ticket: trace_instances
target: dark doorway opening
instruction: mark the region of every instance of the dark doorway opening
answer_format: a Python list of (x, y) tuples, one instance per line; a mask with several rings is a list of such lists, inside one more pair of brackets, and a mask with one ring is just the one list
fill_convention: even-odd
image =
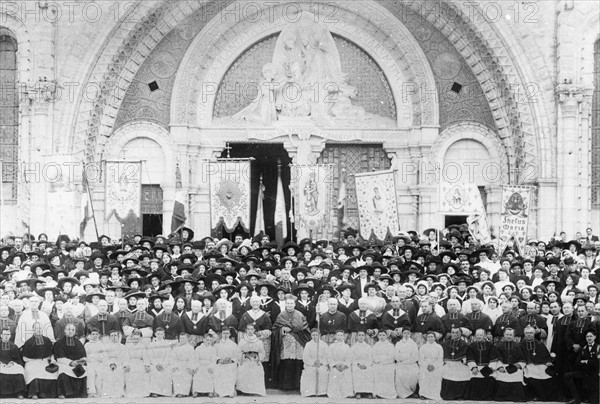
[[(235, 234), (242, 234), (244, 238), (253, 236), (257, 210), (257, 203), (260, 179), (261, 173), (265, 188), (263, 205), (265, 228), (265, 232), (271, 240), (275, 240), (275, 228), (274, 217), (276, 202), (278, 174), (278, 161), (281, 165), (281, 175), (285, 201), (288, 235), (287, 240), (291, 239), (292, 227), (289, 218), (289, 213), (291, 206), (291, 198), (289, 189), (291, 174), (290, 165), (292, 161), (282, 144), (244, 143), (230, 143), (229, 158), (253, 158), (251, 165), (250, 185), (251, 191), (250, 218), (250, 233), (244, 231), (239, 225), (234, 232), (230, 234), (221, 226), (214, 231), (214, 236), (233, 240)], [(227, 158), (228, 154), (226, 149), (222, 154), (220, 158)]]
[(453, 216), (448, 215), (446, 216), (445, 217), (445, 222), (444, 226), (447, 228), (448, 226), (455, 225), (459, 225), (467, 224), (467, 216)]
[(155, 237), (156, 236), (162, 234), (163, 222), (163, 214), (142, 214), (143, 220), (143, 236)]

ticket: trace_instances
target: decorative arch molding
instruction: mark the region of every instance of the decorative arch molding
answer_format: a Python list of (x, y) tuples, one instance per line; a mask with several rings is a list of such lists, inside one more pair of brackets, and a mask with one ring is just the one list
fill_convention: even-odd
[(577, 61), (580, 67), (580, 77), (578, 78), (585, 87), (594, 86), (594, 46), (596, 41), (600, 40), (600, 12), (590, 15), (582, 25), (580, 20), (575, 23), (584, 27), (580, 32), (579, 45), (576, 47), (577, 51)]
[(482, 144), (488, 150), (490, 157), (490, 162), (499, 162), (502, 169), (500, 178), (497, 183), (504, 184), (509, 183), (509, 178), (510, 168), (514, 163), (506, 152), (506, 149), (498, 137), (498, 134), (486, 126), (475, 122), (460, 122), (448, 126), (435, 141), (430, 151), (430, 158), (432, 163), (442, 165), (446, 154), (449, 148), (458, 141), (463, 140), (473, 140)]
[[(484, 91), (494, 117), (499, 136), (515, 162), (510, 175), (512, 181), (517, 183), (521, 181), (519, 170), (528, 167), (538, 167), (537, 173), (541, 173), (540, 177), (552, 177), (555, 173), (555, 164), (554, 153), (549, 136), (543, 135), (537, 126), (542, 115), (533, 108), (522, 94), (514, 89), (523, 89), (531, 77), (524, 77), (515, 64), (514, 55), (509, 53), (509, 46), (496, 27), (487, 20), (481, 8), (472, 3), (448, 0), (440, 4), (444, 9), (428, 7), (422, 2), (409, 2), (405, 5), (423, 17), (446, 36), (468, 63)], [(527, 178), (530, 182), (538, 178)], [(544, 143), (540, 148), (539, 142)]]
[(177, 148), (168, 130), (162, 126), (152, 122), (146, 121), (133, 121), (122, 126), (112, 135), (106, 145), (106, 159), (119, 160), (121, 151), (130, 141), (140, 138), (147, 138), (152, 140), (158, 144), (164, 152), (167, 171), (165, 175), (165, 185), (175, 184), (175, 180)]
[[(436, 89), (433, 73), (422, 50), (408, 29), (381, 6), (371, 1), (338, 2), (335, 23), (322, 22), (330, 31), (355, 43), (374, 59), (384, 73), (392, 89), (397, 108), (398, 127), (425, 126), (437, 126), (439, 122), (438, 102), (428, 94)], [(257, 20), (249, 16), (243, 21), (224, 21), (220, 18), (214, 18), (197, 36), (180, 65), (173, 90), (171, 112), (171, 126), (194, 126), (205, 127), (211, 125), (216, 94), (219, 85), (230, 67), (243, 52), (254, 44), (267, 37), (282, 30), (290, 22), (290, 16), (286, 14), (286, 5), (278, 5), (265, 1), (256, 8), (260, 10)], [(314, 9), (314, 3), (294, 3), (304, 13)], [(235, 12), (235, 4), (229, 9), (224, 9), (222, 13)], [(225, 35), (226, 32), (240, 32), (237, 36)], [(272, 12), (263, 12), (272, 7)]]
[(5, 28), (10, 31), (11, 34), (17, 42), (17, 63), (19, 79), (17, 80), (21, 83), (27, 83), (31, 81), (32, 59), (33, 61), (31, 39), (29, 33), (24, 23), (11, 14), (0, 12), (0, 28)]

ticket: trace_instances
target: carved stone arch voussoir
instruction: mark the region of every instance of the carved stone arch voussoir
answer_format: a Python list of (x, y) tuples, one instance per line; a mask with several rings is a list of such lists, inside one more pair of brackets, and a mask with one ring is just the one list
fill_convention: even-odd
[(435, 141), (430, 151), (430, 161), (441, 166), (444, 162), (444, 158), (449, 148), (458, 141), (463, 140), (473, 140), (482, 144), (486, 149), (490, 156), (490, 162), (499, 164), (501, 171), (501, 178), (499, 181), (504, 184), (512, 182), (511, 174), (514, 163), (513, 159), (507, 154), (506, 149), (499, 138), (497, 133), (488, 127), (476, 122), (460, 122), (451, 125), (444, 129), (440, 135)]

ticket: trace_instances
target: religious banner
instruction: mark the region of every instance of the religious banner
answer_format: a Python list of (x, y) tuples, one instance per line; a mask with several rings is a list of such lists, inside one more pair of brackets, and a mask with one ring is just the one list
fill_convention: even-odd
[(502, 191), (502, 208), (499, 233), (499, 253), (502, 254), (512, 239), (522, 255), (525, 251), (525, 247), (527, 243), (528, 221), (531, 197), (531, 187), (504, 185)]
[(331, 164), (317, 164), (313, 165), (296, 165), (292, 166), (291, 175), (291, 183), (294, 190), (294, 208), (295, 212), (294, 223), (297, 233), (296, 235), (298, 239), (309, 237), (313, 238), (320, 237), (324, 237), (331, 234), (332, 230), (332, 223), (331, 219), (333, 204), (332, 198), (333, 180), (333, 174), (334, 166)]
[(440, 204), (439, 209), (440, 213), (451, 215), (465, 215), (484, 211), (481, 195), (477, 186), (471, 183), (458, 183), (440, 182), (440, 193), (439, 200)]
[(227, 232), (232, 233), (238, 225), (242, 226), (245, 232), (249, 232), (250, 220), (250, 159), (224, 159), (206, 163), (212, 166), (207, 172), (209, 174), (210, 190), (211, 227), (214, 231), (221, 223)]
[(128, 216), (137, 218), (141, 218), (141, 209), (142, 161), (106, 161), (105, 165), (106, 201), (105, 209), (106, 215), (106, 221), (114, 215), (119, 222), (123, 223)]
[(379, 240), (385, 240), (388, 230), (393, 234), (397, 234), (399, 228), (394, 171), (390, 170), (354, 174), (355, 178), (356, 192), (359, 216), (360, 230), (361, 236), (365, 239), (370, 239), (372, 231)]

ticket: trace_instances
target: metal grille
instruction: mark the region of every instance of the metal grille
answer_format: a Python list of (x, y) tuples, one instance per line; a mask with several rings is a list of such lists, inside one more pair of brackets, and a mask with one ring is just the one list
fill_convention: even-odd
[[(339, 236), (341, 229), (351, 227), (355, 229), (359, 229), (359, 219), (354, 174), (372, 171), (376, 171), (389, 169), (391, 165), (390, 159), (381, 145), (327, 145), (318, 160), (318, 164), (334, 164), (334, 182), (332, 211), (332, 217), (334, 218), (333, 229), (334, 236)], [(337, 204), (340, 188), (340, 177), (344, 168), (346, 171), (346, 184), (345, 223), (342, 222), (342, 216), (337, 208)]]

